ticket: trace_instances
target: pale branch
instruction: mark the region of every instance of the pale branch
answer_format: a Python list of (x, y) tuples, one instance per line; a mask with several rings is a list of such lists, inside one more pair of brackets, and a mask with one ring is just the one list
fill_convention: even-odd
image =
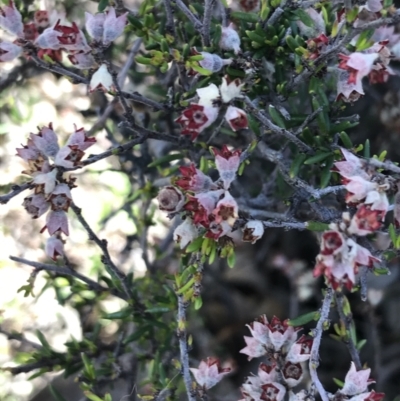
[(351, 327), (353, 320), (351, 313), (346, 315), (344, 311), (344, 295), (342, 291), (335, 291), (336, 308), (338, 313), (341, 320), (345, 326), (347, 334), (346, 340), (344, 341), (347, 347), (350, 354), (351, 358), (355, 365), (357, 370), (361, 370), (362, 366), (359, 355), (358, 351), (354, 342), (351, 335)]
[(203, 25), (201, 22), (192, 12), (186, 5), (182, 0), (175, 0), (175, 3), (178, 7), (186, 16), (192, 23), (193, 24), (195, 29), (201, 34), (202, 34)]
[(268, 160), (273, 163), (277, 165), (285, 181), (290, 185), (299, 189), (306, 191), (310, 196), (316, 200), (322, 199), (320, 198), (331, 193), (336, 193), (344, 189), (344, 185), (332, 186), (320, 189), (317, 189), (309, 185), (309, 184), (298, 177), (290, 177), (288, 169), (284, 163), (283, 155), (279, 152), (269, 148), (264, 142), (260, 141), (258, 144), (258, 148), (263, 156)]
[(194, 394), (189, 368), (189, 358), (187, 341), (186, 324), (186, 307), (182, 294), (177, 295), (178, 299), (178, 334), (180, 350), (181, 369), (188, 399), (188, 401), (196, 401)]
[(306, 9), (312, 7), (314, 4), (319, 3), (320, 3), (320, 0), (306, 0), (308, 1), (303, 1), (290, 4), (294, 7)]
[(227, 25), (227, 13), (224, 5), (222, 0), (218, 0), (218, 5), (221, 16), (221, 23), (222, 27), (226, 27)]
[[(89, 85), (90, 81), (86, 78), (64, 67), (52, 64), (47, 63), (39, 58), (34, 52), (30, 52), (30, 55), (35, 63), (39, 66), (51, 72), (56, 73), (60, 75), (66, 76), (74, 80), (74, 82)], [(167, 106), (146, 97), (140, 94), (135, 92), (131, 93), (120, 91), (120, 94), (126, 98), (146, 105), (156, 110), (166, 110), (169, 108)], [(134, 43), (132, 54), (133, 54), (132, 58), (134, 57), (136, 49), (135, 45)]]
[[(9, 256), (10, 259), (16, 262), (20, 263), (34, 267), (37, 272), (42, 270), (55, 273), (59, 275), (67, 276), (71, 276), (80, 280), (87, 284), (89, 288), (95, 291), (102, 292), (112, 292), (112, 290), (108, 288), (104, 287), (95, 281), (79, 273), (74, 270), (64, 266), (60, 266), (47, 264), (28, 260), (23, 258), (13, 256)], [(114, 293), (114, 295), (121, 297), (121, 294)], [(122, 299), (126, 299), (123, 296)]]
[(133, 111), (131, 106), (127, 101), (124, 95), (121, 90), (118, 79), (118, 75), (116, 71), (111, 68), (111, 66), (109, 66), (110, 73), (111, 73), (114, 86), (116, 90), (116, 96), (117, 96), (122, 107), (124, 111), (124, 116), (129, 125), (134, 125), (135, 123), (134, 117), (133, 117), (132, 113)]
[(174, 16), (171, 3), (171, 0), (163, 0), (164, 7), (166, 15), (167, 22), (166, 23), (166, 29), (168, 33), (175, 37), (176, 33), (175, 25)]
[(245, 96), (244, 95), (243, 99), (248, 108), (252, 113), (252, 115), (256, 118), (267, 128), (277, 134), (283, 136), (291, 142), (292, 142), (296, 145), (302, 150), (308, 153), (313, 154), (314, 152), (312, 148), (308, 145), (303, 142), (291, 132), (274, 124), (262, 111), (257, 108), (255, 104), (251, 101), (249, 97)]
[(108, 250), (108, 245), (107, 240), (101, 240), (94, 232), (83, 216), (80, 208), (73, 203), (70, 204), (71, 208), (75, 214), (81, 224), (87, 232), (89, 236), (89, 240), (93, 240), (103, 253), (102, 262), (108, 269), (111, 275), (118, 279), (125, 294), (128, 299), (134, 299), (132, 292), (128, 287), (125, 281), (126, 278), (123, 272), (116, 266), (112, 260)]
[(267, 26), (273, 26), (279, 19), (284, 12), (284, 9), (280, 7), (277, 7), (274, 11), (272, 15), (265, 21), (263, 25), (263, 29), (266, 29)]
[(110, 148), (110, 149), (102, 153), (95, 155), (91, 155), (85, 160), (81, 162), (81, 165), (70, 168), (65, 168), (65, 171), (73, 171), (94, 163), (105, 158), (109, 157), (113, 155), (119, 155), (132, 148), (138, 144), (143, 143), (145, 139), (144, 137), (139, 137), (129, 141), (125, 144)]
[(319, 351), (321, 340), (322, 335), (324, 328), (325, 323), (328, 319), (330, 311), (331, 301), (332, 303), (333, 292), (332, 288), (327, 288), (326, 291), (322, 306), (320, 310), (320, 317), (317, 323), (316, 327), (313, 331), (313, 342), (310, 354), (309, 367), (311, 379), (313, 384), (319, 393), (322, 401), (329, 401), (329, 398), (322, 384), (319, 379), (317, 371), (319, 364)]
[(360, 269), (360, 296), (362, 301), (367, 301), (368, 297), (368, 290), (367, 279), (369, 272), (369, 268), (366, 266), (362, 266)]
[(214, 0), (205, 0), (204, 14), (203, 19), (202, 36), (203, 46), (207, 47), (210, 46), (210, 27), (212, 15), (213, 8), (214, 4)]
[(366, 163), (374, 167), (390, 171), (394, 173), (400, 174), (400, 167), (398, 166), (394, 163), (390, 161), (381, 161), (377, 159), (373, 158), (369, 158), (371, 159), (366, 159)]
[(7, 194), (3, 195), (0, 196), (0, 204), (5, 204), (9, 202), (9, 200), (26, 190), (32, 188), (32, 182), (28, 182), (21, 185), (20, 185), (15, 184), (11, 186), (12, 191)]
[(35, 53), (36, 52), (30, 52), (30, 56), (35, 63), (39, 66), (51, 72), (57, 73), (57, 74), (61, 75), (66, 76), (72, 79), (77, 83), (82, 83), (88, 85), (90, 81), (86, 78), (64, 67), (57, 65), (48, 63), (39, 58)]
[(124, 82), (125, 80), (134, 60), (134, 58), (137, 54), (138, 53), (142, 43), (142, 38), (137, 38), (132, 45), (127, 58), (124, 64), (124, 65), (118, 74), (118, 81), (119, 85), (123, 90)]

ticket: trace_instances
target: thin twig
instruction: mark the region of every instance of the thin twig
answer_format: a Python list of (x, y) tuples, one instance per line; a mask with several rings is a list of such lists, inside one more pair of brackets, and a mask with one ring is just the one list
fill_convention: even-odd
[(204, 12), (203, 23), (202, 32), (202, 36), (203, 46), (208, 47), (206, 46), (210, 46), (210, 27), (211, 21), (214, 2), (214, 0), (205, 0)]
[(17, 184), (11, 186), (12, 191), (7, 194), (3, 195), (0, 196), (0, 204), (4, 204), (8, 203), (8, 201), (22, 192), (28, 189), (32, 188), (32, 184), (33, 183), (29, 182), (21, 185), (15, 185)]
[(345, 326), (347, 334), (347, 338), (345, 342), (353, 362), (354, 362), (357, 370), (361, 370), (362, 366), (359, 355), (358, 350), (357, 350), (351, 335), (351, 326), (353, 321), (351, 313), (345, 316), (344, 307), (344, 295), (342, 291), (336, 291), (335, 294), (336, 304), (336, 308), (339, 315), (340, 319)]
[(40, 349), (42, 348), (41, 344), (29, 340), (21, 333), (13, 332), (9, 332), (1, 328), (1, 325), (0, 328), (0, 334), (2, 334), (6, 336), (9, 340), (16, 340), (28, 345), (36, 349)]
[[(104, 287), (93, 280), (67, 267), (47, 264), (42, 263), (33, 261), (30, 261), (26, 259), (13, 256), (9, 256), (10, 259), (16, 262), (20, 263), (34, 267), (37, 272), (43, 270), (55, 273), (61, 275), (74, 277), (84, 282), (88, 285), (90, 289), (100, 292), (111, 292), (112, 290), (108, 288)], [(125, 297), (121, 298), (125, 299)]]
[(297, 136), (302, 133), (302, 132), (307, 125), (312, 121), (313, 121), (316, 116), (323, 110), (323, 107), (321, 106), (306, 117), (306, 118), (303, 122), (297, 129), (294, 134), (296, 136)]
[(193, 24), (195, 29), (201, 34), (202, 32), (203, 25), (201, 22), (192, 12), (186, 5), (182, 0), (175, 0), (176, 4), (179, 8)]
[(120, 269), (116, 266), (112, 260), (108, 250), (108, 245), (107, 240), (101, 240), (94, 232), (82, 215), (82, 210), (73, 203), (70, 204), (71, 208), (77, 217), (79, 221), (84, 228), (89, 234), (89, 239), (94, 241), (98, 246), (101, 250), (103, 254), (102, 261), (107, 268), (108, 266), (109, 273), (120, 281), (123, 290), (128, 300), (133, 298), (132, 291), (129, 290), (127, 285), (125, 281), (125, 276)]
[(166, 14), (166, 20), (167, 18), (166, 27), (167, 33), (169, 33), (173, 36), (175, 37), (176, 35), (176, 31), (174, 17), (171, 2), (171, 0), (163, 0), (165, 12)]
[(259, 120), (264, 126), (272, 131), (277, 134), (283, 136), (287, 139), (295, 144), (302, 150), (308, 153), (312, 154), (314, 153), (313, 149), (302, 141), (291, 132), (274, 124), (262, 111), (258, 109), (250, 99), (246, 96), (244, 96), (243, 99), (245, 103), (252, 112), (253, 116)]
[(134, 42), (131, 48), (126, 61), (125, 62), (123, 67), (118, 74), (118, 83), (121, 88), (123, 88), (124, 82), (129, 71), (133, 63), (134, 59), (134, 58), (138, 52), (142, 43), (142, 38), (137, 38)]
[(180, 349), (180, 353), (181, 365), (182, 373), (187, 393), (188, 401), (197, 401), (193, 393), (192, 382), (189, 369), (189, 359), (187, 342), (186, 323), (186, 306), (184, 302), (183, 295), (178, 295), (178, 333)]
[(313, 330), (314, 336), (313, 343), (310, 354), (309, 367), (311, 379), (313, 384), (318, 391), (321, 397), (322, 401), (329, 401), (329, 398), (322, 384), (319, 379), (317, 372), (317, 369), (319, 365), (319, 351), (324, 325), (327, 320), (329, 316), (330, 308), (333, 295), (333, 291), (331, 288), (327, 288), (324, 300), (322, 306), (320, 310), (320, 317), (317, 323), (317, 327)]

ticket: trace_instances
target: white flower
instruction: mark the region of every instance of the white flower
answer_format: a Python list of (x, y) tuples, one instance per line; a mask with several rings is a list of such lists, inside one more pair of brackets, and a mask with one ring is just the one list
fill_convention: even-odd
[(113, 89), (113, 80), (111, 75), (107, 68), (106, 64), (102, 64), (96, 72), (94, 73), (90, 82), (89, 88), (90, 92), (92, 92), (98, 89), (103, 90), (101, 91), (107, 92)]

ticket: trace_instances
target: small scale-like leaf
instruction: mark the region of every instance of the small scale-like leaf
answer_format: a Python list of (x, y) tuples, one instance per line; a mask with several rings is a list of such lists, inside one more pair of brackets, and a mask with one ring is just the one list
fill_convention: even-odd
[(318, 153), (304, 161), (304, 164), (308, 165), (318, 163), (326, 159), (333, 154), (330, 152), (321, 152), (323, 153)]
[(295, 327), (297, 326), (301, 326), (308, 323), (319, 319), (320, 313), (317, 311), (312, 311), (314, 312), (310, 312), (289, 320), (288, 324)]
[(176, 154), (170, 154), (159, 158), (147, 165), (149, 166), (146, 167), (155, 167), (165, 163), (167, 163), (171, 161), (183, 159), (184, 157), (184, 155), (180, 153)]
[(329, 230), (329, 224), (324, 223), (315, 221), (307, 221), (306, 224), (307, 229), (311, 231), (325, 231)]

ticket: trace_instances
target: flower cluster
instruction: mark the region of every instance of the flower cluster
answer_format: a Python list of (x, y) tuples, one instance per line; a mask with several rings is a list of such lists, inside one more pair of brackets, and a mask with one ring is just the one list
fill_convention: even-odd
[(233, 100), (241, 97), (240, 93), (243, 85), (239, 79), (231, 80), (227, 75), (218, 89), (215, 84), (211, 84), (205, 88), (197, 89), (197, 94), (199, 99), (197, 103), (193, 103), (187, 108), (183, 112), (175, 121), (182, 125), (182, 135), (190, 135), (192, 140), (196, 139), (199, 134), (217, 120), (221, 106), (221, 103), (225, 104), (229, 104), (226, 110), (225, 119), (233, 131), (237, 131), (248, 127), (247, 115), (243, 109), (230, 105)]
[[(89, 45), (84, 34), (74, 21), (72, 24), (62, 24), (59, 18), (51, 25), (48, 11), (42, 10), (36, 11), (31, 22), (23, 23), (21, 15), (11, 0), (9, 5), (0, 9), (0, 27), (18, 38), (14, 42), (0, 41), (0, 62), (11, 61), (21, 55), (23, 46), (30, 41), (37, 49), (37, 56), (41, 58), (48, 58), (61, 63), (63, 51), (67, 54), (67, 58), (76, 68), (83, 69), (96, 68), (96, 62), (93, 55), (97, 47), (103, 48), (108, 46), (123, 33), (127, 20), (127, 13), (117, 16), (114, 8), (110, 6), (107, 12), (94, 15), (86, 12), (86, 30), (93, 41)], [(90, 91), (100, 89), (108, 92), (112, 87), (112, 77), (104, 63), (94, 74), (90, 83)]]
[[(236, 176), (240, 163), (240, 150), (231, 151), (224, 145), (221, 150), (211, 148), (215, 158), (216, 167), (219, 173), (219, 180), (215, 181), (193, 165), (180, 167), (181, 176), (173, 179), (173, 185), (164, 187), (158, 194), (159, 209), (172, 215), (181, 212), (185, 220), (174, 230), (174, 240), (180, 244), (181, 250), (195, 239), (200, 236), (217, 240), (224, 236), (231, 236), (232, 228), (238, 216), (238, 207), (237, 203), (230, 193), (229, 189)], [(264, 228), (260, 221), (249, 220), (243, 230), (243, 241), (254, 242), (263, 236)]]
[(351, 236), (365, 236), (379, 230), (389, 208), (387, 193), (394, 189), (394, 181), (389, 177), (384, 176), (368, 166), (367, 162), (360, 159), (346, 149), (340, 149), (345, 159), (335, 163), (335, 170), (341, 175), (342, 181), (347, 191), (346, 201), (350, 206), (357, 207), (356, 213), (351, 217), (348, 212), (344, 213), (342, 221), (337, 224), (333, 222), (330, 226), (330, 230), (323, 233), (321, 241), (321, 248), (314, 271), (314, 276), (324, 275), (335, 289), (342, 284), (351, 289), (355, 283), (355, 279), (359, 266), (371, 267), (380, 260), (373, 256), (369, 250), (357, 243)]
[(87, 137), (83, 128), (77, 129), (75, 126), (75, 131), (69, 138), (65, 146), (60, 148), (57, 136), (50, 122), (49, 127), (42, 127), (37, 134), (30, 134), (27, 144), (21, 148), (17, 148), (17, 153), (29, 166), (23, 173), (31, 176), (33, 191), (24, 200), (23, 205), (27, 212), (35, 219), (47, 213), (46, 224), (41, 231), (47, 230), (50, 236), (45, 247), (46, 254), (54, 260), (63, 253), (63, 242), (60, 234), (68, 236), (69, 232), (67, 213), (72, 201), (71, 189), (75, 187), (75, 179), (63, 176), (64, 169), (79, 166), (85, 150), (96, 142), (95, 138)]
[[(248, 355), (249, 359), (262, 357), (266, 358), (266, 363), (260, 363), (257, 374), (249, 376), (241, 387), (242, 397), (241, 401), (282, 401), (287, 395), (289, 400), (307, 400), (307, 393), (304, 389), (295, 394), (293, 390), (302, 380), (304, 375), (304, 363), (310, 359), (313, 343), (313, 339), (303, 335), (298, 339), (298, 331), (303, 329), (299, 327), (295, 328), (289, 325), (288, 319), (283, 321), (274, 316), (269, 323), (266, 315), (262, 315), (248, 326), (252, 336), (244, 338), (247, 346), (239, 352)], [(368, 385), (375, 382), (370, 378), (370, 369), (357, 370), (353, 361), (346, 376), (343, 387), (332, 398), (350, 401), (379, 401), (384, 397), (384, 393), (377, 393), (373, 391), (368, 391)], [(219, 360), (215, 358), (207, 358), (207, 361), (201, 361), (199, 368), (190, 368), (201, 391), (206, 391), (214, 386), (232, 370), (228, 368), (221, 368)]]
[(259, 367), (257, 376), (249, 376), (241, 388), (243, 397), (242, 401), (268, 400), (275, 401), (281, 401), (285, 396), (288, 390), (298, 385), (301, 381), (303, 377), (303, 368), (302, 363), (309, 359), (313, 340), (303, 335), (298, 339), (297, 332), (302, 328), (294, 328), (288, 324), (288, 320), (282, 321), (274, 316), (269, 322), (264, 314), (248, 326), (250, 330), (252, 337), (244, 337), (247, 346), (239, 352), (248, 355), (249, 359), (261, 357), (267, 357), (267, 364), (261, 363)]

